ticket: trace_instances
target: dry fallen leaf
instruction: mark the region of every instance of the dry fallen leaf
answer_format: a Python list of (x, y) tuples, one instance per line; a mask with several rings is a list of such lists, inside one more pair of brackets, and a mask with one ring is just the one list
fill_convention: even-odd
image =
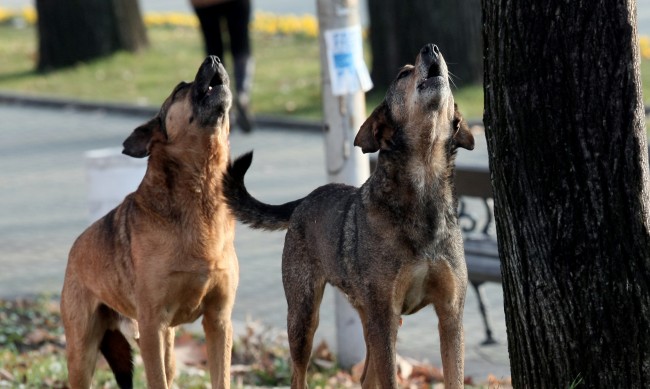
[(6, 381), (13, 382), (14, 380), (14, 376), (9, 372), (4, 369), (0, 368), (0, 381)]

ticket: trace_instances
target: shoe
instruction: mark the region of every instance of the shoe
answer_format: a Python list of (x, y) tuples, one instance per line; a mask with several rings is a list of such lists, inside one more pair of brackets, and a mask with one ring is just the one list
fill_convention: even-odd
[(251, 116), (249, 111), (247, 99), (238, 97), (235, 102), (236, 118), (236, 122), (239, 128), (245, 133), (251, 133), (253, 126)]
[(250, 94), (254, 70), (254, 59), (248, 54), (234, 58), (234, 67), (236, 98), (235, 102), (236, 120), (237, 125), (241, 128), (243, 132), (248, 133), (252, 131), (253, 123), (249, 108), (250, 104)]

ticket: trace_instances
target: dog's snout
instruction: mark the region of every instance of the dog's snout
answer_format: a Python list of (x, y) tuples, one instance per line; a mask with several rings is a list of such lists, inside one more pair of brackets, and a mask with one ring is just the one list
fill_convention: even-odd
[(424, 56), (430, 56), (434, 58), (436, 58), (440, 55), (440, 51), (437, 45), (433, 44), (426, 44), (421, 50), (421, 54)]

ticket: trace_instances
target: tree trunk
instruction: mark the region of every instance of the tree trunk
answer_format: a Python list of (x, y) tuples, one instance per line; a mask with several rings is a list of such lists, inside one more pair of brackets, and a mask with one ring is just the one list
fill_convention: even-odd
[(410, 0), (369, 0), (368, 4), (370, 23), (370, 40), (372, 51), (372, 80), (378, 87), (385, 89), (394, 77), (397, 69), (407, 63), (412, 62), (413, 56), (425, 43), (434, 43), (438, 45), (449, 65), (449, 69), (457, 77), (452, 77), (457, 86), (481, 82), (483, 73), (481, 35), (481, 13), (480, 0), (454, 0), (432, 1)]
[(483, 0), (485, 61), (485, 121), (495, 199), (495, 212), (503, 278), (504, 298), (513, 385), (518, 388), (566, 388), (580, 380), (585, 388), (650, 388), (650, 189), (648, 183), (648, 153), (640, 85), (639, 58), (635, 2), (608, 0), (510, 2)]
[(148, 40), (144, 23), (141, 12), (139, 7), (138, 0), (113, 0), (113, 7), (115, 24), (115, 28), (117, 32), (117, 42), (118, 50), (121, 49), (131, 52), (137, 52), (144, 48), (148, 47)]
[(38, 16), (39, 50), (38, 70), (42, 71), (70, 66), (79, 62), (106, 56), (120, 50), (135, 52), (147, 47), (148, 43), (144, 25), (137, 0), (37, 0), (36, 5)]

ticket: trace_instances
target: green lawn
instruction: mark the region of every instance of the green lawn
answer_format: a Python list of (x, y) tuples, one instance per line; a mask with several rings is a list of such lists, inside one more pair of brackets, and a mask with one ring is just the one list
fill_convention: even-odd
[[(133, 54), (123, 52), (109, 57), (77, 65), (68, 69), (41, 74), (34, 71), (38, 51), (37, 34), (34, 27), (17, 28), (7, 25), (0, 25), (0, 90), (40, 96), (73, 98), (90, 101), (115, 102), (153, 106), (158, 106), (177, 82), (181, 80), (191, 80), (204, 56), (202, 38), (197, 29), (189, 27), (148, 27), (151, 48), (143, 53)], [(259, 114), (278, 115), (315, 119), (321, 116), (319, 45), (317, 39), (303, 36), (273, 36), (257, 32), (253, 36), (253, 45), (256, 68), (253, 92), (253, 111)], [(464, 116), (469, 119), (481, 119), (483, 108), (483, 92), (480, 84), (454, 90), (454, 95)], [(644, 59), (642, 63), (643, 89), (644, 96), (650, 96), (650, 61)], [(367, 100), (367, 112), (371, 111), (383, 97), (382, 91), (370, 91)]]
[[(90, 101), (119, 102), (153, 106), (159, 105), (179, 80), (191, 80), (204, 56), (201, 36), (196, 29), (185, 27), (152, 27), (148, 29), (151, 46), (149, 50), (136, 54), (122, 52), (110, 57), (79, 64), (68, 69), (41, 74), (34, 71), (38, 51), (37, 34), (33, 27), (18, 28), (0, 25), (0, 90), (40, 96), (74, 98)], [(253, 94), (253, 110), (257, 113), (272, 115), (287, 115), (303, 118), (319, 118), (321, 114), (319, 43), (316, 39), (302, 36), (271, 36), (255, 32), (253, 45), (256, 67)], [(482, 116), (482, 91), (480, 87), (470, 87), (455, 91), (466, 118)], [(383, 96), (381, 91), (374, 91), (368, 95), (367, 108), (369, 113)], [(226, 63), (231, 63), (227, 56)]]
[[(154, 106), (159, 105), (179, 80), (192, 80), (204, 56), (201, 37), (197, 30), (185, 27), (156, 27), (148, 29), (151, 46), (149, 50), (135, 54), (122, 52), (110, 57), (79, 64), (71, 68), (38, 75), (34, 70), (37, 53), (37, 38), (35, 29), (29, 27), (19, 29), (2, 25), (0, 29), (0, 81), (0, 90), (20, 92), (25, 94), (75, 98), (92, 101), (121, 102)], [(257, 63), (254, 88), (254, 109), (258, 112), (278, 114), (290, 114), (307, 117), (318, 117), (320, 110), (320, 104), (318, 44), (316, 40), (294, 37), (272, 37), (256, 36), (254, 42), (255, 59)]]

